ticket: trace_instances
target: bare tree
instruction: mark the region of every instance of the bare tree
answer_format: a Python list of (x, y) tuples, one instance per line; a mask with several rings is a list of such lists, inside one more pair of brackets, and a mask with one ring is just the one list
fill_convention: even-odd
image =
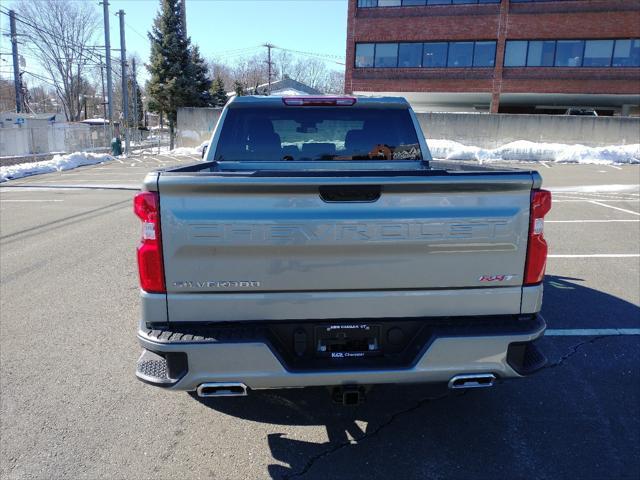
[(0, 79), (0, 111), (10, 111), (15, 110), (16, 105), (15, 94), (15, 90), (13, 82), (5, 79)]
[[(254, 88), (258, 85), (264, 84), (268, 82), (268, 72), (265, 54), (257, 54), (252, 56), (243, 58), (238, 61), (232, 69), (234, 79), (239, 81), (249, 89)], [(273, 78), (277, 78), (274, 74)]]
[(323, 84), (320, 90), (326, 93), (335, 94), (344, 94), (344, 84), (345, 72), (337, 70), (330, 70), (325, 77)]
[(26, 89), (26, 101), (29, 112), (36, 113), (60, 113), (60, 108), (56, 93), (54, 89), (44, 84), (36, 85), (32, 87), (26, 82), (24, 82)]
[[(326, 93), (339, 94), (344, 93), (344, 70), (336, 70), (329, 67), (326, 61), (316, 58), (299, 57), (286, 50), (277, 50), (273, 58), (273, 81), (286, 76)], [(209, 63), (210, 70), (215, 77), (220, 77), (225, 84), (227, 91), (231, 91), (235, 82), (239, 82), (246, 91), (253, 92), (257, 85), (267, 84), (267, 71), (266, 56), (263, 52), (250, 56), (239, 57), (231, 63), (226, 63), (221, 59), (212, 59)]]
[(92, 94), (88, 76), (98, 58), (91, 46), (100, 24), (98, 12), (93, 4), (88, 1), (56, 0), (38, 1), (18, 0), (16, 7), (19, 18), (24, 21), (19, 26), (29, 41), (26, 46), (37, 57), (49, 76), (63, 107), (66, 118), (70, 121), (80, 120), (86, 94)]
[(208, 66), (211, 78), (220, 78), (223, 82), (227, 91), (231, 91), (233, 87), (233, 84), (236, 79), (233, 72), (231, 67), (219, 60), (214, 58), (208, 62)]

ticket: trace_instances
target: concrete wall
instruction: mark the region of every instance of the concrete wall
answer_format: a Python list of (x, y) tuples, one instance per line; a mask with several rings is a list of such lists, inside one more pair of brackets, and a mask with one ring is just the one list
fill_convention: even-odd
[(65, 152), (84, 151), (107, 146), (109, 141), (105, 137), (103, 127), (91, 127), (87, 124), (61, 122), (63, 123), (51, 123), (38, 126), (13, 126), (5, 128), (0, 128), (0, 157), (47, 154), (53, 152)]
[[(496, 148), (507, 143), (518, 140), (526, 140), (534, 142), (577, 144), (595, 147), (602, 146), (640, 143), (640, 118), (620, 117), (590, 117), (555, 115), (528, 115), (449, 113), (418, 113), (417, 115), (427, 139), (446, 139), (483, 148)], [(183, 108), (178, 110), (177, 129), (177, 146), (194, 147), (208, 140), (222, 109), (206, 108)]]
[(419, 113), (417, 116), (427, 139), (448, 139), (467, 145), (472, 145), (484, 148), (496, 148), (507, 143), (518, 140), (526, 140), (534, 142), (574, 144), (580, 144), (593, 147), (640, 143), (640, 119), (625, 117), (600, 117), (549, 115), (530, 115), (443, 113)]
[(194, 147), (199, 145), (205, 141), (208, 141), (222, 110), (221, 108), (179, 108), (177, 114), (176, 146), (181, 147)]

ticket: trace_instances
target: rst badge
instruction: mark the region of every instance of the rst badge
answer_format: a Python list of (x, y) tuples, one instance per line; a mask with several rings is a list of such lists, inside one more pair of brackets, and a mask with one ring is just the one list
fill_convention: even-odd
[(516, 275), (510, 274), (500, 274), (498, 275), (483, 275), (479, 277), (479, 281), (482, 282), (500, 282), (507, 281), (511, 280), (516, 277)]

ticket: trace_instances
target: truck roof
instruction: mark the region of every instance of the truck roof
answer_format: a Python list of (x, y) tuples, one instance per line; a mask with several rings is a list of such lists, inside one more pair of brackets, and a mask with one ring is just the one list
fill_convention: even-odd
[(339, 99), (355, 99), (355, 104), (343, 108), (409, 108), (410, 106), (405, 97), (361, 97), (346, 95), (327, 95), (321, 96), (315, 95), (293, 96), (270, 96), (248, 95), (247, 96), (233, 97), (227, 106), (231, 108), (248, 107), (281, 107), (285, 106), (284, 99), (301, 99), (305, 100), (316, 99), (320, 100)]

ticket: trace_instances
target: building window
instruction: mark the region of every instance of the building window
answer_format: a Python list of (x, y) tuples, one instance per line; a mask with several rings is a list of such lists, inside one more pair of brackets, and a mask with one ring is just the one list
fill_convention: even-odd
[(531, 41), (529, 42), (527, 58), (527, 66), (541, 67), (546, 66), (553, 66), (555, 53), (556, 43), (553, 39), (550, 41)]
[(474, 49), (473, 64), (474, 67), (493, 67), (495, 63), (495, 58), (496, 42), (492, 41), (480, 41), (475, 43)]
[(374, 67), (374, 56), (375, 44), (371, 43), (368, 44), (362, 43), (356, 45), (355, 66), (360, 68), (365, 67)]
[[(499, 4), (501, 0), (358, 0), (357, 4), (359, 8), (386, 7), (409, 6), (440, 5), (449, 5), (488, 4)], [(530, 2), (534, 0), (526, 0)]]
[(619, 39), (615, 40), (595, 39), (593, 40), (530, 40), (511, 40), (506, 42), (504, 67), (607, 67), (640, 67), (640, 39)]
[(614, 40), (587, 40), (585, 43), (583, 66), (587, 67), (592, 66), (599, 67), (604, 66), (608, 66), (611, 64), (611, 60), (614, 44)]
[(375, 51), (375, 67), (396, 67), (398, 62), (398, 44), (394, 43), (380, 43), (376, 44)]
[(422, 61), (422, 43), (399, 43), (398, 58), (398, 67), (421, 67)]
[(580, 40), (558, 40), (556, 48), (555, 66), (566, 67), (578, 67), (582, 65), (582, 60), (584, 49), (584, 41)]
[(424, 44), (423, 59), (423, 66), (435, 68), (442, 67), (446, 67), (447, 64), (448, 42), (430, 42)]
[(527, 41), (507, 41), (505, 49), (505, 56), (504, 65), (508, 67), (521, 67), (526, 65), (527, 53)]
[(468, 67), (472, 66), (473, 58), (473, 42), (449, 42), (448, 62), (447, 63), (448, 67)]
[(615, 67), (640, 67), (640, 39), (630, 40), (629, 38), (624, 40), (616, 40), (612, 64)]
[(356, 43), (355, 60), (355, 68), (377, 67), (386, 68), (392, 67), (407, 68), (436, 68), (477, 67), (482, 68), (495, 67), (496, 41), (465, 41), (463, 42), (432, 42), (420, 43), (414, 42), (398, 43)]

